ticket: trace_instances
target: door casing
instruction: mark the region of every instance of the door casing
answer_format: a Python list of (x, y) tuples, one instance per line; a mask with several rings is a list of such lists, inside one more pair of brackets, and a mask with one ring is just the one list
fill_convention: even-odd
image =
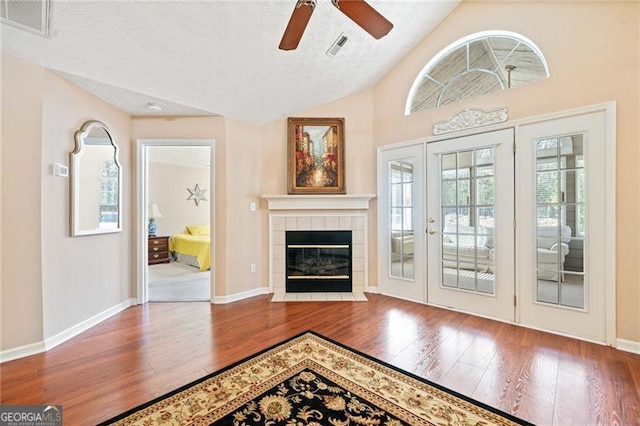
[[(136, 205), (136, 222), (137, 226), (136, 239), (136, 283), (137, 293), (136, 304), (143, 304), (148, 302), (148, 287), (147, 266), (148, 256), (147, 231), (148, 206), (146, 202), (148, 195), (147, 147), (156, 146), (210, 146), (210, 162), (212, 166), (210, 171), (211, 187), (215, 189), (215, 140), (209, 139), (137, 139), (136, 144), (137, 163), (136, 172), (136, 186), (137, 190)], [(211, 226), (211, 246), (212, 266), (215, 260), (215, 226)], [(210, 296), (212, 302), (215, 294), (215, 273), (210, 275)], [(210, 224), (215, 224), (215, 198), (212, 197), (210, 211)], [(216, 270), (212, 267), (212, 271)]]

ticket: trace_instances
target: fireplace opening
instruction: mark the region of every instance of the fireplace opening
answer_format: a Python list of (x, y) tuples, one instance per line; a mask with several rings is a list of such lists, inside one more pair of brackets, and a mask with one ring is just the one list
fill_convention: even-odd
[(351, 231), (286, 231), (286, 292), (352, 292), (352, 238)]

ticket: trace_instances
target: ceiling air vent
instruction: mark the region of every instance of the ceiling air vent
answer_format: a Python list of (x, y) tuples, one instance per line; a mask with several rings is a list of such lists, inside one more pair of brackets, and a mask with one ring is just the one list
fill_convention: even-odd
[(348, 38), (342, 33), (331, 46), (327, 52), (326, 53), (327, 55), (331, 57), (335, 57), (339, 50), (345, 45), (348, 40)]
[(48, 34), (49, 12), (49, 0), (33, 0), (29, 1), (19, 0), (0, 0), (0, 22), (46, 37)]

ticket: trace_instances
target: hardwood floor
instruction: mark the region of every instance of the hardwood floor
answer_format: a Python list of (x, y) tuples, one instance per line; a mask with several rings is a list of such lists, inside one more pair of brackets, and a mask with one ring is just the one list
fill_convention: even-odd
[(2, 404), (62, 404), (64, 425), (96, 424), (118, 414), (308, 329), (534, 423), (542, 425), (640, 424), (640, 356), (601, 346), (463, 314), (368, 293), (369, 302), (317, 302), (271, 303), (267, 295), (225, 305), (211, 305), (205, 302), (149, 304), (130, 308), (48, 352), (0, 364)]

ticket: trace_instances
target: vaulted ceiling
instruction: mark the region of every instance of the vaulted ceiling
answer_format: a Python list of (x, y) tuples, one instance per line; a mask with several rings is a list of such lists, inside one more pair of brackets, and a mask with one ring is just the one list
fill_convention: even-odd
[[(279, 50), (278, 46), (296, 0), (174, 1), (68, 1), (50, 0), (49, 35), (45, 37), (2, 24), (2, 51), (49, 68), (131, 115), (151, 115), (147, 103), (155, 103), (162, 107), (162, 115), (221, 115), (257, 124), (261, 124), (317, 106), (373, 86), (443, 19), (457, 6), (460, 0), (442, 1), (387, 1), (371, 0), (367, 2), (394, 24), (390, 34), (377, 41), (332, 6), (330, 0), (319, 0), (298, 49), (290, 51)], [(349, 40), (335, 57), (327, 56), (326, 52), (342, 32)]]

